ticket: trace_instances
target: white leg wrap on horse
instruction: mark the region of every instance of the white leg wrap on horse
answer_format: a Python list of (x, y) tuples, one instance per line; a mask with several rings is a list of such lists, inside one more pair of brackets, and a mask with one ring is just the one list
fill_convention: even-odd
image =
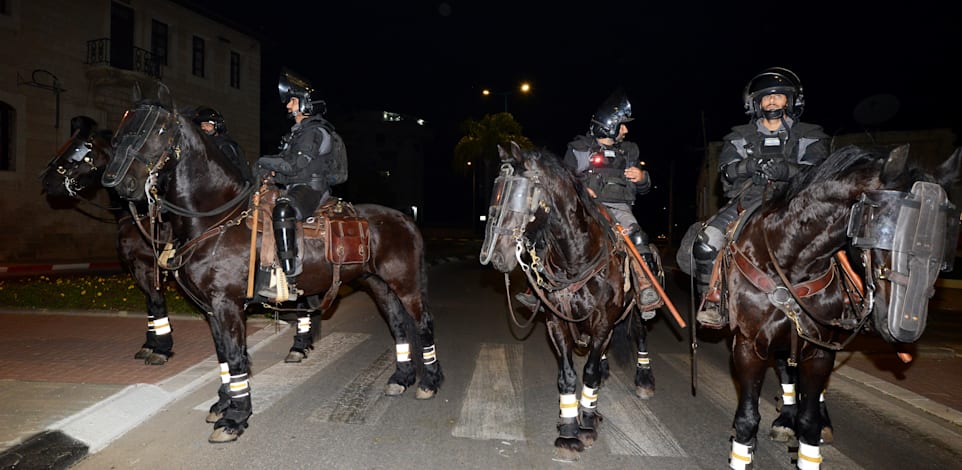
[(820, 464), (822, 460), (819, 447), (799, 442), (799, 446), (797, 462), (797, 468), (803, 470), (816, 470), (820, 468)]
[(169, 317), (164, 317), (153, 320), (153, 328), (154, 332), (158, 335), (165, 335), (170, 334), (172, 330), (169, 321)]
[(782, 401), (784, 405), (796, 405), (796, 399), (795, 384), (781, 384), (782, 392)]
[(597, 405), (598, 394), (596, 389), (585, 386), (584, 385), (580, 404), (582, 407), (590, 409), (595, 409)]
[(249, 382), (247, 378), (249, 376), (246, 373), (234, 376), (230, 376), (230, 385), (229, 383), (230, 394), (232, 398), (239, 398), (247, 396), (250, 394)]
[(397, 362), (407, 362), (411, 361), (410, 352), (410, 345), (406, 343), (398, 344), (396, 346)]
[(148, 332), (155, 332), (154, 319), (155, 318), (151, 315), (148, 316), (147, 324), (147, 328)]
[(752, 450), (750, 446), (736, 442), (737, 441), (732, 440), (732, 449), (729, 463), (729, 467), (736, 470), (745, 470), (752, 461)]
[(560, 397), (560, 414), (561, 418), (576, 418), (578, 415), (578, 402), (575, 394), (562, 394)]
[(607, 359), (606, 353), (603, 353), (601, 357), (601, 359), (602, 361)]
[(825, 394), (824, 390), (821, 394), (820, 392), (819, 401), (820, 403), (824, 403), (825, 401)]
[(640, 351), (639, 350), (637, 358), (637, 367), (639, 368), (646, 369), (650, 368), (650, 362), (649, 353)]
[(437, 361), (436, 356), (435, 345), (431, 345), (423, 348), (422, 357), (423, 364), (426, 365), (434, 364)]
[(311, 319), (309, 315), (304, 317), (298, 317), (297, 333), (300, 334), (309, 333), (311, 326)]
[(227, 363), (220, 363), (220, 377), (222, 384), (226, 384), (230, 382), (230, 378), (229, 367)]

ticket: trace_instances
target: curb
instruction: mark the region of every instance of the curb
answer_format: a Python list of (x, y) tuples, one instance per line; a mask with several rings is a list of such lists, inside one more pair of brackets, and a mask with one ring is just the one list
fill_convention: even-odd
[(36, 264), (14, 265), (0, 265), (0, 274), (38, 274), (73, 271), (90, 271), (113, 270), (121, 270), (121, 263), (116, 262), (96, 262), (78, 263), (56, 264)]

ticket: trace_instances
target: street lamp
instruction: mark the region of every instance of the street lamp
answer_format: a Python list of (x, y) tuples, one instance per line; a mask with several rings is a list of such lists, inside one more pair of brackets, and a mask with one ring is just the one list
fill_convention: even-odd
[(504, 101), (504, 112), (507, 113), (508, 111), (508, 96), (516, 92), (516, 91), (525, 94), (529, 93), (531, 90), (531, 85), (527, 82), (523, 82), (519, 85), (518, 90), (513, 90), (498, 92), (491, 91), (490, 89), (482, 89), (482, 96), (498, 95), (502, 96)]

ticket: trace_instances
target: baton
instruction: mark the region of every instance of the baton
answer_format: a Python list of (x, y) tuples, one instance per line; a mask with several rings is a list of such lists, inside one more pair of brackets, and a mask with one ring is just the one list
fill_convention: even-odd
[(664, 302), (666, 306), (672, 314), (677, 324), (684, 329), (687, 325), (673, 304), (668, 297), (644, 260), (642, 259), (640, 254), (627, 235), (620, 223), (615, 223), (615, 230), (620, 234), (636, 260), (641, 266), (648, 277), (659, 296)]

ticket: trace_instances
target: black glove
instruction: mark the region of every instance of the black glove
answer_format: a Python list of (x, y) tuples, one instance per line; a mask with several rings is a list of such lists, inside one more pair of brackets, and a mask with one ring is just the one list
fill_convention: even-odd
[(748, 158), (731, 163), (724, 168), (724, 176), (730, 183), (734, 183), (742, 179), (751, 177), (756, 173), (757, 167), (756, 159)]
[(764, 184), (769, 181), (787, 181), (789, 174), (789, 167), (785, 160), (766, 160), (759, 165), (753, 178), (753, 182), (756, 184)]
[(254, 173), (255, 181), (261, 182), (268, 178), (271, 174), (272, 170), (265, 167), (257, 163), (254, 167)]

